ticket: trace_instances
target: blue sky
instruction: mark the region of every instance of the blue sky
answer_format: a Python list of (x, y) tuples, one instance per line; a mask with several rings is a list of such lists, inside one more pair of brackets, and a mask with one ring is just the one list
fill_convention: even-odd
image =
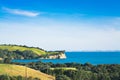
[(119, 6), (120, 1), (118, 0), (33, 0), (0, 0), (0, 44), (16, 44), (32, 46), (37, 46), (43, 48), (47, 50), (57, 50), (78, 51), (84, 51), (109, 50), (113, 51), (114, 50), (120, 50), (120, 4)]

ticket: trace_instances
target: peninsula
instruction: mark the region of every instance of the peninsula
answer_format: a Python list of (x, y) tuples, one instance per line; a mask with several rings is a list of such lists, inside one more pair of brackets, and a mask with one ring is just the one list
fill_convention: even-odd
[(25, 46), (21, 45), (14, 45), (8, 44), (10, 45), (3, 44), (5, 45), (0, 45), (0, 59), (8, 58), (15, 59), (65, 59), (66, 58), (65, 51), (64, 50), (60, 51), (47, 51), (41, 48), (37, 47), (30, 47), (23, 45)]

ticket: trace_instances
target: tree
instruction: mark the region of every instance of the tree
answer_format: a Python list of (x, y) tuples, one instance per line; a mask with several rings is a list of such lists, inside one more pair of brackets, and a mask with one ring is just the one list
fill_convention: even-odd
[(58, 75), (57, 77), (56, 75), (56, 80), (72, 80), (70, 78), (65, 75)]
[(11, 58), (5, 58), (3, 62), (6, 63), (10, 63), (11, 62)]
[(1, 75), (0, 78), (0, 80), (10, 80), (10, 76), (6, 75)]
[(23, 80), (25, 79), (21, 76), (17, 76), (17, 80)]

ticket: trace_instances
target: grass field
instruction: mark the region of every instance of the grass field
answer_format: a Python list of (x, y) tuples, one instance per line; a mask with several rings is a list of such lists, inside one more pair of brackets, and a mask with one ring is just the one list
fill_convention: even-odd
[(10, 51), (13, 51), (17, 50), (21, 51), (30, 50), (37, 54), (37, 55), (46, 54), (46, 52), (42, 50), (35, 48), (28, 47), (18, 46), (5, 45), (0, 45), (0, 49), (5, 50), (6, 49)]
[(70, 67), (58, 67), (56, 68), (50, 68), (50, 70), (56, 70), (54, 69), (60, 70), (58, 69), (69, 70), (78, 70), (76, 68)]
[(23, 51), (27, 50), (32, 51), (36, 54), (39, 55), (52, 55), (50, 54), (56, 55), (60, 53), (61, 52), (51, 51), (53, 52), (43, 50), (33, 47), (27, 47), (16, 45), (0, 45), (0, 49), (3, 50), (8, 49), (6, 50), (13, 51), (17, 51), (15, 50)]
[(21, 76), (25, 77), (25, 72), (27, 68), (27, 75), (28, 77), (31, 76), (34, 78), (37, 77), (41, 79), (42, 80), (55, 80), (55, 77), (48, 75), (36, 70), (29, 68), (28, 68), (24, 66), (15, 65), (9, 64), (0, 64), (0, 76), (2, 74), (6, 74), (12, 76), (17, 76), (21, 75)]

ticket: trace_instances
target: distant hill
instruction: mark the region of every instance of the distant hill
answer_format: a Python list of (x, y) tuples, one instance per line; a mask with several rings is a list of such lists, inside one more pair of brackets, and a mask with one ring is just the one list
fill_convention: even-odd
[(36, 70), (23, 66), (16, 65), (8, 64), (0, 64), (0, 75), (2, 75), (6, 74), (12, 76), (21, 76), (25, 77), (27, 71), (27, 77), (31, 77), (36, 78), (36, 77), (41, 79), (42, 80), (55, 80), (55, 77), (48, 75)]
[(4, 44), (6, 45), (0, 45), (0, 58), (5, 58), (9, 56), (7, 55), (11, 56), (12, 59), (31, 59), (40, 58), (49, 59), (53, 59), (60, 58), (58, 59), (62, 58), (66, 58), (64, 54), (63, 56), (64, 52), (65, 51), (47, 51), (43, 49), (36, 47), (32, 47), (17, 45), (8, 45)]
[(36, 54), (39, 55), (46, 54), (45, 50), (41, 49), (42, 48), (30, 47), (18, 45), (0, 45), (0, 49), (5, 50), (6, 49), (10, 51), (17, 51), (15, 50), (23, 51), (28, 50), (32, 51)]

